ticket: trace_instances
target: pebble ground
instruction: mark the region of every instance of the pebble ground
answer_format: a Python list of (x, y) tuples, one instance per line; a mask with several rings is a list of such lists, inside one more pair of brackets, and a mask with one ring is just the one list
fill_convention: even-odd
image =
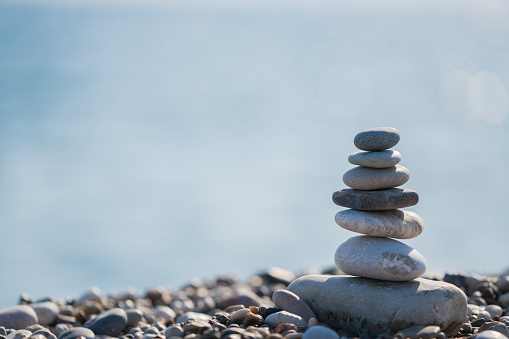
[[(365, 334), (330, 330), (313, 318), (308, 321), (306, 326), (291, 324), (293, 317), (268, 317), (279, 311), (270, 298), (275, 291), (283, 289), (298, 276), (291, 272), (278, 268), (272, 268), (243, 282), (232, 276), (224, 276), (211, 281), (194, 281), (176, 291), (167, 287), (152, 287), (140, 296), (128, 289), (117, 294), (105, 295), (97, 288), (91, 288), (75, 298), (60, 299), (52, 296), (37, 301), (28, 295), (21, 294), (19, 305), (0, 309), (0, 339), (76, 339), (99, 338), (141, 339), (175, 339), (179, 338), (230, 339), (261, 338), (272, 339), (353, 338), (368, 339)], [(455, 338), (509, 338), (509, 273), (491, 276), (449, 273), (438, 279), (454, 284), (464, 291), (468, 297), (469, 313), (461, 330)], [(442, 332), (416, 328), (405, 332), (408, 338), (418, 338), (415, 333), (428, 338), (447, 338)], [(379, 336), (380, 339), (405, 337), (401, 334), (387, 333)], [(335, 270), (328, 270), (322, 274), (332, 274)], [(274, 323), (274, 319), (282, 319), (280, 323)]]

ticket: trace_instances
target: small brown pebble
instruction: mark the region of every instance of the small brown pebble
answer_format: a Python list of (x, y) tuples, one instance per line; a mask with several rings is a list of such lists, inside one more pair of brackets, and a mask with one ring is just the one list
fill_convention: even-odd
[(254, 314), (260, 314), (260, 311), (259, 307), (255, 306), (249, 306), (249, 310)]
[(269, 334), (269, 335), (264, 338), (266, 339), (280, 339), (285, 338), (280, 334), (276, 333), (273, 333)]
[(280, 333), (280, 334), (289, 330), (295, 330), (296, 332), (297, 327), (296, 325), (289, 323), (285, 323), (278, 325), (274, 330), (275, 333)]
[(263, 319), (261, 315), (250, 313), (245, 319), (243, 323), (244, 326), (246, 327), (259, 325), (263, 324)]

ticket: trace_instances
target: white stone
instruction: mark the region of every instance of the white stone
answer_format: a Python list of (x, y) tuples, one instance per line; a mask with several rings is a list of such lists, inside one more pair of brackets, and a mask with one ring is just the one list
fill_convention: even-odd
[(243, 308), (232, 313), (230, 317), (230, 320), (236, 320), (243, 321), (250, 312), (249, 308)]
[(478, 313), (477, 316), (478, 319), (483, 318), (488, 321), (491, 320), (491, 314), (489, 312), (485, 311), (482, 311)]
[(376, 190), (396, 187), (404, 184), (410, 179), (410, 171), (404, 167), (399, 165), (396, 165), (388, 168), (379, 169), (360, 166), (351, 169), (344, 173), (343, 178), (344, 184), (354, 189), (363, 190)]
[(408, 239), (416, 237), (421, 233), (424, 227), (424, 222), (415, 212), (399, 210), (373, 211), (363, 211), (351, 209), (347, 209), (337, 213), (335, 219), (337, 224), (343, 228), (354, 232), (377, 237), (389, 237), (401, 239)]
[(338, 333), (331, 329), (324, 326), (315, 326), (306, 330), (302, 338), (303, 339), (339, 339), (339, 337)]
[(265, 319), (265, 323), (273, 327), (277, 327), (279, 325), (283, 323), (290, 323), (295, 325), (298, 326), (306, 327), (307, 323), (303, 318), (299, 316), (286, 311), (281, 311), (279, 312), (273, 313), (266, 317)]
[(93, 286), (83, 292), (79, 299), (79, 301), (83, 301), (87, 300), (101, 302), (102, 298), (102, 294), (99, 288), (95, 286)]
[(357, 236), (349, 239), (343, 243), (337, 248), (334, 259), (337, 267), (347, 274), (376, 279), (392, 281), (406, 281), (418, 278), (425, 273), (426, 267), (426, 262), (423, 256), (416, 250), (405, 244), (393, 239), (368, 236)]
[(361, 151), (353, 153), (348, 157), (348, 161), (352, 164), (366, 167), (377, 168), (386, 168), (397, 165), (401, 160), (401, 155), (398, 151), (394, 150), (384, 150), (382, 151), (377, 151), (373, 152), (365, 151)]
[(465, 321), (467, 310), (467, 299), (464, 293), (454, 285), (440, 281), (435, 281), (421, 278), (405, 282), (392, 282), (348, 276), (311, 275), (300, 277), (288, 286), (288, 290), (294, 293), (307, 303), (317, 316), (318, 321), (324, 323), (337, 330), (344, 329), (360, 333), (367, 331), (370, 336), (375, 337), (390, 330), (394, 333), (416, 325), (428, 326), (433, 325), (439, 326), (447, 336), (452, 337), (459, 331)]
[(157, 318), (164, 319), (165, 323), (175, 319), (176, 317), (176, 312), (169, 307), (168, 306), (160, 305), (161, 306), (157, 306), (154, 312), (154, 316)]

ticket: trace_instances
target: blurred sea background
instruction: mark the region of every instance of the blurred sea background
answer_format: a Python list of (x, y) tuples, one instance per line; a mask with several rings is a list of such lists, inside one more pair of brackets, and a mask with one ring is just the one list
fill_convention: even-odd
[(426, 257), (429, 272), (465, 271), (489, 274), (508, 268), (508, 191), (509, 3), (503, 0), (463, 1), (194, 1), (17, 1), (0, 1), (0, 191), (1, 269), (0, 307), (14, 306), (23, 291), (37, 298), (76, 296), (92, 285), (107, 293), (134, 287), (139, 294), (154, 285), (180, 286), (194, 278), (207, 279), (233, 272), (245, 278), (274, 265), (296, 271), (334, 267), (333, 255), (337, 246), (354, 234), (335, 225), (334, 216), (342, 208), (331, 203), (334, 191), (345, 187), (340, 178), (351, 166), (346, 157), (356, 150), (352, 139), (358, 131), (388, 125), (401, 131), (400, 152), (412, 178), (403, 187), (417, 190), (421, 202), (410, 209), (425, 220), (425, 230), (418, 238), (404, 241)]

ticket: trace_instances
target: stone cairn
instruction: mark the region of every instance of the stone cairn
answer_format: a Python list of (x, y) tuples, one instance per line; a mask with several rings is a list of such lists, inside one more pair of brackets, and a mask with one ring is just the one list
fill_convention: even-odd
[(347, 161), (358, 166), (346, 172), (343, 177), (344, 184), (352, 188), (339, 190), (333, 194), (333, 200), (336, 204), (350, 209), (339, 212), (335, 218), (338, 225), (348, 230), (365, 235), (350, 238), (338, 247), (335, 256), (336, 267), (347, 274), (369, 278), (392, 281), (408, 281), (419, 277), (424, 274), (426, 267), (425, 259), (419, 252), (403, 243), (390, 238), (405, 239), (414, 238), (422, 232), (424, 224), (422, 219), (415, 213), (398, 209), (416, 205), (418, 201), (418, 195), (414, 190), (395, 188), (406, 183), (410, 177), (410, 172), (404, 167), (397, 164), (402, 160), (399, 151), (389, 150), (401, 140), (399, 131), (391, 127), (370, 129), (359, 133), (354, 137), (354, 144), (360, 151), (350, 155)]
[(426, 262), (421, 254), (409, 246), (395, 239), (409, 239), (418, 236), (423, 231), (423, 221), (417, 214), (400, 209), (418, 204), (418, 195), (414, 190), (395, 188), (408, 182), (410, 172), (399, 164), (402, 155), (395, 150), (389, 150), (400, 141), (400, 133), (394, 128), (375, 128), (358, 133), (354, 139), (354, 145), (362, 150), (349, 156), (349, 162), (358, 166), (346, 172), (342, 180), (351, 189), (342, 189), (333, 194), (334, 203), (349, 208), (336, 214), (336, 222), (343, 228), (363, 235), (352, 237), (339, 246), (335, 254), (335, 264), (345, 274), (335, 275), (308, 275), (298, 278), (287, 287), (287, 291), (273, 299), (277, 307), (290, 311), (289, 303), (277, 302), (280, 297), (290, 298), (292, 305), (303, 300), (311, 310), (305, 314), (314, 314), (319, 322), (324, 323), (336, 330), (356, 333), (365, 337), (375, 337), (386, 334), (392, 336), (399, 331), (426, 327), (437, 335), (441, 332), (450, 337), (457, 333), (467, 319), (467, 299), (462, 290), (448, 283), (420, 278), (426, 270)]

